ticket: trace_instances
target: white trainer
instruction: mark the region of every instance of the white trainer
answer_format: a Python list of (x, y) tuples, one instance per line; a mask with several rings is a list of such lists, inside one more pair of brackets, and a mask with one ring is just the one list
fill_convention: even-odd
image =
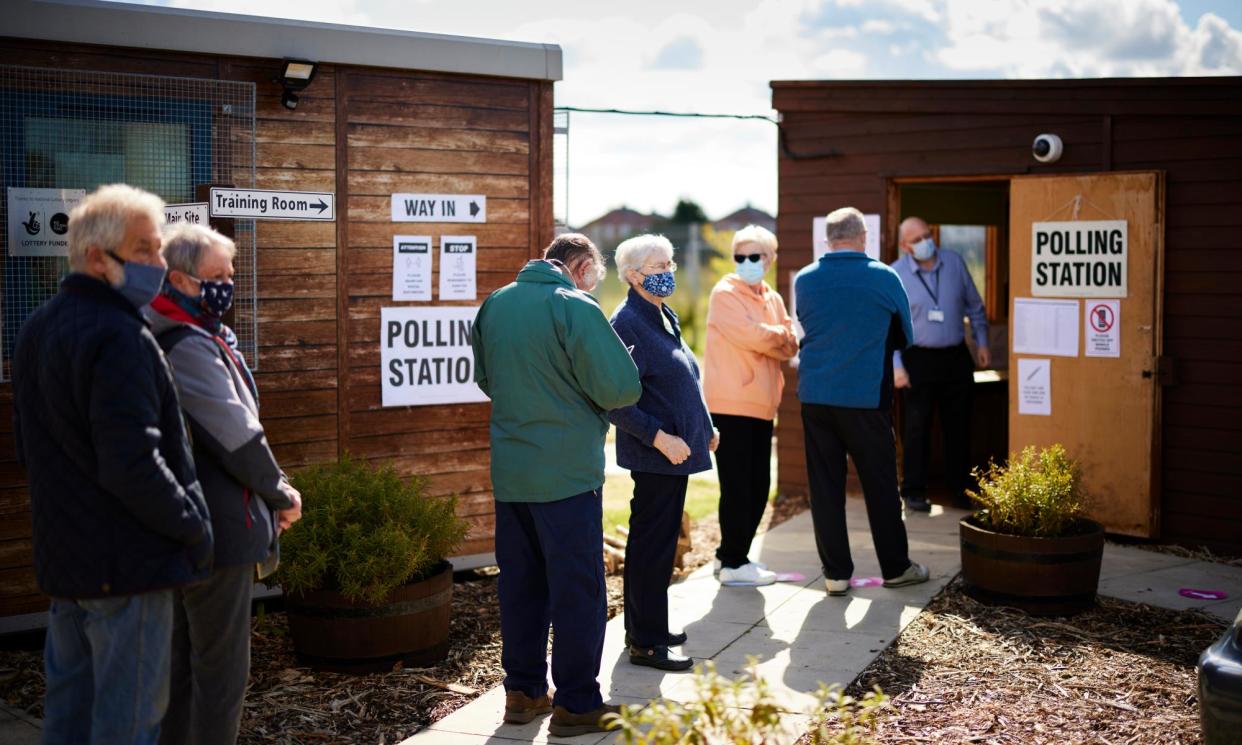
[(919, 563), (912, 561), (910, 565), (904, 573), (895, 578), (883, 581), (884, 588), (897, 588), (927, 582), (929, 578), (929, 571), (927, 567)]
[(825, 584), (829, 596), (843, 596), (847, 594), (850, 588), (850, 582), (848, 579), (842, 580), (826, 579)]
[(728, 586), (763, 586), (775, 583), (777, 578), (776, 574), (752, 562), (736, 568), (722, 568), (719, 575), (720, 584)]
[[(722, 567), (722, 562), (718, 559), (713, 559), (713, 577), (719, 578)], [(761, 562), (749, 562), (752, 564), (760, 568), (765, 570), (769, 569), (768, 564)]]

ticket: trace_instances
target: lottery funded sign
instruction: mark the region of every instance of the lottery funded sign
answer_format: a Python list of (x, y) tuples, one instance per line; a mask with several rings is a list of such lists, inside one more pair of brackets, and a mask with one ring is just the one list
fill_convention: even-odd
[(210, 217), (276, 220), (335, 221), (335, 194), (330, 192), (302, 192), (212, 187), (209, 197)]
[(387, 407), (487, 402), (488, 398), (474, 382), (474, 360), (470, 337), (479, 306), (455, 306), (451, 307), (381, 307), (381, 364), (382, 406)]
[(1037, 222), (1032, 224), (1032, 281), (1031, 294), (1036, 297), (1098, 297), (1123, 298), (1128, 296), (1127, 280), (1128, 256), (1128, 223), (1124, 220), (1100, 221)]
[(8, 255), (14, 257), (67, 257), (69, 253), (67, 237), (69, 212), (86, 197), (84, 189), (27, 188), (9, 187), (7, 191), (8, 241)]

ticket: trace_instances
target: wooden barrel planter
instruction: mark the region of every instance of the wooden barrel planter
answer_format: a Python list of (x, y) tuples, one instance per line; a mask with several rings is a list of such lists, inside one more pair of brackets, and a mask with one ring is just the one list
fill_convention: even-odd
[(1016, 536), (991, 531), (977, 525), (971, 515), (960, 520), (960, 535), (962, 576), (969, 594), (985, 603), (1017, 607), (1033, 615), (1049, 616), (1074, 614), (1093, 607), (1097, 589), (1104, 543), (1103, 527), (1093, 522), (1080, 534), (1058, 538), (1040, 538)]
[(286, 595), (285, 606), (292, 639), (299, 658), (314, 669), (358, 673), (388, 671), (398, 662), (411, 667), (431, 666), (447, 657), (452, 590), (452, 566), (442, 561), (425, 579), (397, 587), (380, 605), (353, 601), (331, 590), (319, 590), (300, 595)]

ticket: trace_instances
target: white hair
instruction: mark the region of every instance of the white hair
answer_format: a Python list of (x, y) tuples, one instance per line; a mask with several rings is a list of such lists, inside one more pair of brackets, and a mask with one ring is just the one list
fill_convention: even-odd
[(864, 239), (866, 232), (866, 224), (863, 214), (857, 209), (853, 207), (842, 207), (828, 214), (826, 218), (826, 238), (830, 249), (840, 242), (853, 241)]
[(75, 271), (84, 269), (87, 248), (93, 245), (106, 250), (116, 250), (124, 240), (130, 221), (137, 216), (147, 216), (159, 230), (165, 222), (163, 201), (157, 196), (146, 191), (124, 184), (113, 184), (100, 187), (90, 194), (70, 212), (67, 238), (69, 246), (69, 264)]
[(664, 235), (644, 234), (627, 239), (617, 246), (615, 254), (615, 261), (620, 279), (628, 285), (627, 272), (631, 269), (639, 272), (653, 252), (660, 251), (666, 253), (671, 261), (674, 251), (674, 246)]
[(162, 253), (169, 269), (174, 269), (198, 277), (197, 269), (205, 250), (214, 245), (224, 248), (231, 260), (236, 254), (236, 245), (231, 239), (208, 227), (186, 223), (176, 223), (165, 229)]
[(751, 224), (737, 231), (734, 235), (732, 241), (732, 249), (735, 253), (740, 245), (753, 244), (759, 248), (759, 252), (767, 259), (774, 259), (778, 246), (776, 237), (770, 230), (758, 225)]

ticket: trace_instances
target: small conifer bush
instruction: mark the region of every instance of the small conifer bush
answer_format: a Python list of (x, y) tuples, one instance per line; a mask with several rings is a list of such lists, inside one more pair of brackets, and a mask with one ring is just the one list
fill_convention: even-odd
[(1086, 504), (1080, 492), (1077, 466), (1059, 443), (1040, 450), (1030, 445), (1019, 453), (1011, 454), (1004, 467), (991, 462), (987, 469), (975, 469), (974, 474), (980, 485), (979, 490), (966, 492), (979, 508), (974, 518), (980, 526), (997, 532), (1026, 537), (1059, 537), (1073, 534), (1083, 529)]

